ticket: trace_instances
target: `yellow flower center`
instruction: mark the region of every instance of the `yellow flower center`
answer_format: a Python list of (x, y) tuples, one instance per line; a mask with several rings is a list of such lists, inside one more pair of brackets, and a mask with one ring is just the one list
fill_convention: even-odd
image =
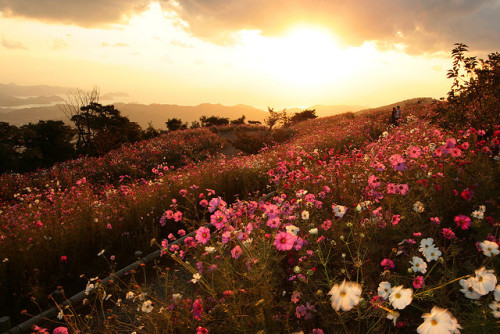
[(479, 282), (482, 282), (483, 281), (483, 277), (481, 275), (478, 279)]
[(346, 292), (345, 291), (341, 291), (340, 294), (341, 297), (345, 297), (346, 296)]
[(401, 299), (401, 294), (400, 293), (396, 293), (395, 298), (399, 299), (400, 297)]
[(432, 321), (431, 319), (431, 324), (432, 326), (436, 326), (438, 323), (434, 318)]

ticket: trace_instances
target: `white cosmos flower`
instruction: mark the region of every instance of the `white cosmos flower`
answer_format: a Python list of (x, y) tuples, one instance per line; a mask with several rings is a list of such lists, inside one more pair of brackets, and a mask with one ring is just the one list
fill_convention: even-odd
[(461, 327), (457, 321), (448, 310), (435, 306), (431, 309), (431, 313), (426, 313), (422, 315), (424, 322), (417, 328), (417, 332), (420, 334), (456, 333)]
[(194, 277), (190, 280), (192, 283), (196, 283), (201, 279), (201, 275), (199, 273), (196, 273), (192, 276)]
[(318, 230), (317, 228), (313, 228), (309, 230), (309, 234), (314, 235), (318, 234)]
[(492, 313), (495, 318), (500, 318), (500, 302), (496, 301), (493, 301), (493, 302), (489, 304), (489, 306), (492, 310)]
[(207, 247), (205, 247), (205, 251), (208, 253), (213, 253), (215, 251), (215, 247), (209, 246)]
[(141, 308), (142, 312), (146, 313), (150, 313), (153, 309), (152, 301), (150, 300), (144, 301)]
[(434, 240), (431, 238), (426, 238), (421, 240), (420, 245), (419, 251), (423, 253), (426, 249), (433, 247), (435, 247), (434, 244)]
[(498, 244), (495, 242), (494, 242), (487, 240), (483, 240), (485, 241), (479, 243), (479, 245), (484, 255), (490, 257), (499, 254)]
[(340, 308), (344, 311), (348, 311), (352, 309), (356, 305), (359, 303), (362, 290), (360, 285), (356, 282), (347, 282), (344, 280), (340, 285), (336, 284), (332, 288), (327, 294), (332, 296), (330, 300), (332, 306), (337, 312)]
[(483, 267), (475, 271), (476, 274), (475, 281), (473, 281), (473, 287), (475, 291), (482, 295), (486, 295), (488, 293), (492, 291), (496, 288), (497, 279), (495, 275), (493, 270), (487, 270)]
[(483, 219), (484, 217), (484, 212), (482, 211), (476, 210), (472, 212), (472, 217), (478, 219)]
[(442, 254), (440, 250), (438, 248), (434, 247), (429, 247), (431, 248), (427, 248), (425, 252), (424, 250), (424, 255), (428, 263), (429, 262), (430, 262), (438, 259)]
[(478, 292), (474, 290), (474, 281), (477, 280), (473, 277), (470, 277), (465, 280), (466, 279), (461, 279), (459, 282), (462, 287), (461, 291), (467, 298), (475, 300), (479, 299), (481, 296)]
[(496, 301), (500, 301), (500, 285), (497, 285), (495, 288), (494, 293), (494, 297)]
[(412, 296), (413, 292), (412, 289), (404, 289), (402, 285), (401, 286), (393, 287), (391, 292), (389, 296), (389, 300), (393, 307), (397, 309), (403, 309), (407, 306), (412, 302)]
[(413, 272), (420, 272), (423, 274), (425, 274), (427, 270), (427, 264), (422, 258), (415, 256), (414, 256), (410, 262), (410, 263), (412, 266), (411, 268)]
[(399, 318), (400, 314), (399, 312), (395, 311), (392, 312), (387, 315), (387, 319), (393, 321), (393, 325), (396, 326), (398, 318)]
[(347, 210), (347, 207), (339, 205), (337, 205), (333, 208), (334, 210), (335, 216), (342, 218), (345, 214)]
[(303, 210), (305, 211), (302, 211), (301, 216), (302, 219), (304, 220), (308, 220), (309, 218), (309, 212), (307, 210)]
[(387, 300), (387, 299), (392, 291), (390, 282), (384, 281), (379, 284), (379, 285), (377, 294), (385, 300)]
[(300, 228), (294, 225), (289, 225), (285, 227), (285, 228), (287, 232), (292, 234), (297, 235), (300, 230)]
[(425, 209), (424, 204), (419, 201), (415, 202), (413, 206), (413, 210), (418, 213), (421, 213), (425, 211)]

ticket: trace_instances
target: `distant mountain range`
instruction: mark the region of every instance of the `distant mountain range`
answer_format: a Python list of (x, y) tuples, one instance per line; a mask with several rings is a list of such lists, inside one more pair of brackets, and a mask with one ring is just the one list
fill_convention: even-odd
[[(185, 122), (197, 121), (202, 116), (215, 116), (228, 118), (232, 120), (245, 115), (247, 120), (262, 121), (268, 116), (268, 111), (241, 104), (233, 106), (226, 106), (219, 104), (204, 103), (196, 106), (183, 106), (172, 104), (146, 104), (113, 102), (118, 99), (128, 97), (128, 93), (118, 92), (101, 94), (100, 101), (104, 104), (112, 100), (115, 107), (131, 120), (137, 122), (145, 129), (151, 121), (155, 128), (166, 128), (165, 122), (170, 118), (178, 118)], [(69, 87), (43, 85), (23, 86), (12, 84), (0, 84), (0, 120), (17, 126), (41, 120), (62, 120), (69, 123), (69, 121), (60, 108), (68, 95), (76, 89)], [(353, 112), (365, 108), (361, 106), (350, 106), (342, 105), (332, 106), (317, 105), (307, 108), (287, 108), (289, 115), (308, 109), (315, 109), (318, 116), (326, 116), (349, 111)]]

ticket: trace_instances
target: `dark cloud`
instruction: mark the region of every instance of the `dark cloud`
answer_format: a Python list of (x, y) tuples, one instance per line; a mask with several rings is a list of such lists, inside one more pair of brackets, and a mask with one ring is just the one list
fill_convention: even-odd
[(16, 41), (3, 38), (2, 39), (1, 44), (4, 48), (9, 49), (22, 49), (27, 50), (27, 48), (23, 43)]
[(87, 27), (105, 26), (114, 23), (122, 22), (125, 18), (137, 13), (144, 11), (147, 7), (150, 1), (140, 0), (0, 0), (0, 12), (7, 17), (20, 17), (31, 18), (49, 22), (77, 25)]
[[(450, 49), (455, 42), (463, 42), (475, 49), (491, 50), (498, 47), (500, 32), (500, 0), (360, 0), (356, 1), (336, 0), (239, 0), (232, 1), (221, 0), (178, 0), (180, 7), (173, 7), (188, 24), (194, 35), (219, 43), (224, 43), (230, 41), (231, 32), (242, 29), (260, 29), (264, 35), (277, 35), (289, 27), (291, 23), (317, 24), (334, 30), (345, 45), (359, 45), (368, 40), (379, 41), (382, 47), (398, 43), (408, 44), (408, 53), (419, 53)], [(167, 6), (171, 1), (166, 0), (162, 2)]]

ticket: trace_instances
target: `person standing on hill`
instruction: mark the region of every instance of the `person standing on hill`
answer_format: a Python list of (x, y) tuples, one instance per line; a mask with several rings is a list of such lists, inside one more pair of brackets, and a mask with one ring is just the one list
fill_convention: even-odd
[(391, 115), (391, 124), (397, 124), (397, 112), (395, 107), (393, 107)]
[(396, 113), (396, 123), (397, 125), (400, 121), (401, 117), (401, 111), (400, 106), (397, 106)]

